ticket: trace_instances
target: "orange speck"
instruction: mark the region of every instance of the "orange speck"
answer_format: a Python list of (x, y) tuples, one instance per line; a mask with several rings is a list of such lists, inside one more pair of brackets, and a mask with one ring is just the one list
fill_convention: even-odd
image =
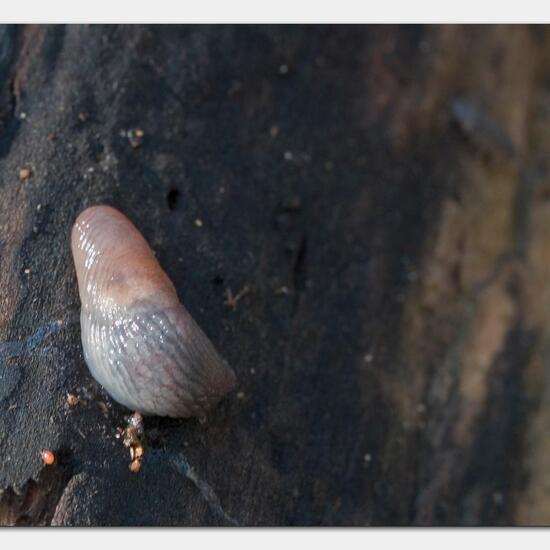
[(55, 462), (55, 454), (50, 450), (42, 450), (41, 453), (41, 458), (44, 464), (49, 465), (53, 465)]
[(32, 173), (30, 169), (28, 168), (21, 168), (19, 172), (19, 177), (20, 181), (25, 181), (29, 179), (31, 177)]
[(141, 467), (141, 459), (137, 458), (136, 457), (129, 465), (129, 470), (133, 473), (138, 473)]

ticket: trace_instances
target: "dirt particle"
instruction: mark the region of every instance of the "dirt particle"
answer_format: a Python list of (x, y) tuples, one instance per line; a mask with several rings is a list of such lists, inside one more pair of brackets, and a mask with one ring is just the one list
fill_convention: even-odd
[(127, 418), (127, 424), (125, 429), (120, 428), (116, 431), (119, 439), (122, 435), (122, 444), (129, 449), (131, 461), (129, 465), (129, 470), (134, 473), (139, 472), (144, 458), (144, 444), (142, 439), (144, 434), (143, 417), (137, 412)]
[(72, 408), (76, 407), (79, 404), (80, 400), (78, 396), (74, 394), (70, 393), (69, 392), (66, 396), (66, 402), (69, 407)]
[(278, 295), (287, 295), (290, 293), (289, 288), (285, 285), (283, 285), (275, 290), (275, 294)]
[(104, 416), (107, 417), (108, 415), (109, 409), (106, 403), (101, 401), (98, 401), (97, 403), (98, 407)]
[(138, 473), (141, 468), (142, 462), (141, 460), (136, 458), (130, 463), (128, 469), (133, 473)]
[(126, 132), (126, 136), (130, 144), (133, 148), (137, 148), (141, 146), (145, 135), (143, 130), (139, 128), (134, 128), (136, 129), (131, 129)]
[(26, 181), (31, 177), (32, 173), (31, 169), (24, 167), (26, 168), (21, 168), (19, 172), (19, 178), (21, 182)]
[(204, 226), (203, 225), (203, 223), (201, 219), (200, 218), (196, 218), (194, 222), (195, 226), (200, 227)]

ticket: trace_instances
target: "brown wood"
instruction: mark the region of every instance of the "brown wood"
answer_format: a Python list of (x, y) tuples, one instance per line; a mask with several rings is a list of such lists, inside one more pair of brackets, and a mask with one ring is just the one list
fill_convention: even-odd
[[(504, 525), (550, 523), (549, 447), (550, 411), (550, 184), (548, 180), (550, 93), (550, 35), (547, 27), (201, 26), (142, 27), (136, 26), (4, 27), (0, 33), (0, 489), (1, 524), (118, 525)], [(239, 387), (206, 421), (146, 419), (148, 444), (140, 472), (129, 472), (129, 452), (115, 436), (128, 411), (112, 401), (91, 378), (82, 358), (78, 320), (79, 302), (69, 243), (72, 222), (86, 206), (106, 202), (124, 212), (145, 235), (190, 312), (236, 371)], [(56, 464), (46, 467), (39, 457), (44, 448), (56, 452)]]

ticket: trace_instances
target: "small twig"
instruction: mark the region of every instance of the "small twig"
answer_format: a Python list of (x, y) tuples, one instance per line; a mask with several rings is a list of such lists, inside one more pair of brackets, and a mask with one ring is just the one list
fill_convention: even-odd
[(230, 307), (235, 310), (240, 299), (244, 297), (245, 295), (249, 293), (250, 289), (249, 285), (245, 285), (236, 295), (233, 295), (231, 288), (226, 288), (226, 299), (224, 303), (226, 306)]

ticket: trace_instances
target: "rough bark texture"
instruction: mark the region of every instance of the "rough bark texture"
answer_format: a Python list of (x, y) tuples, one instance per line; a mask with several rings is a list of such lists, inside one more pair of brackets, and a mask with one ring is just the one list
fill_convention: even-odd
[[(550, 33), (546, 27), (332, 27), (182, 26), (158, 27), (4, 27), (0, 39), (0, 523), (49, 525), (462, 525), (550, 524), (550, 176)], [(140, 473), (128, 472), (129, 454), (114, 434), (128, 412), (111, 400), (91, 378), (82, 358), (78, 320), (79, 302), (69, 243), (71, 224), (83, 208), (102, 202), (120, 208), (142, 231), (177, 288), (180, 298), (238, 374), (239, 387), (206, 421), (147, 419), (148, 445)], [(39, 456), (44, 447), (56, 451), (57, 465), (44, 467)], [(249, 288), (233, 308), (225, 304), (227, 288), (234, 294)], [(81, 398), (77, 406), (67, 406), (68, 392)]]

